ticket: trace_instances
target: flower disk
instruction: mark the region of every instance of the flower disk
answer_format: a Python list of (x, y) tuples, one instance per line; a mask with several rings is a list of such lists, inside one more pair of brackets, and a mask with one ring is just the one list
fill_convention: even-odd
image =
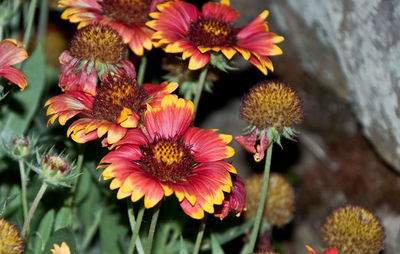
[(176, 182), (180, 180), (182, 181), (186, 180), (186, 176), (190, 174), (195, 163), (189, 146), (186, 145), (181, 142), (168, 139), (161, 139), (155, 141), (146, 148), (141, 149), (143, 155), (141, 159), (140, 166), (143, 170), (154, 176), (162, 181)]
[(125, 47), (121, 37), (114, 29), (107, 25), (97, 24), (92, 24), (80, 29), (74, 36), (70, 44), (70, 49), (71, 55), (79, 59), (99, 61), (103, 63), (118, 63), (123, 57)]
[(147, 98), (148, 96), (143, 87), (138, 85), (135, 79), (125, 75), (109, 75), (104, 78), (102, 83), (98, 90), (93, 103), (93, 109), (92, 114), (96, 119), (105, 120), (116, 123), (123, 112), (124, 109), (130, 109), (135, 112), (139, 111), (140, 107)]
[(321, 228), (321, 236), (330, 247), (336, 247), (339, 253), (354, 254), (358, 253), (369, 254), (376, 254), (384, 249), (384, 231), (378, 220), (373, 213), (359, 206), (346, 205), (347, 206), (336, 209), (327, 217), (325, 222)]
[(220, 20), (211, 18), (200, 18), (195, 22), (194, 22), (189, 25), (188, 36), (187, 36), (189, 40), (193, 41), (196, 45), (206, 47), (224, 46), (229, 47), (234, 45), (237, 41), (236, 37), (235, 32), (232, 26)]
[[(271, 173), (269, 180), (267, 201), (264, 209), (263, 216), (270, 224), (280, 227), (284, 226), (293, 217), (294, 203), (294, 190), (290, 183), (282, 176), (276, 173)], [(256, 212), (259, 202), (262, 185), (263, 181), (263, 177), (259, 175), (254, 175), (246, 180), (247, 202), (246, 218), (249, 219), (255, 217)]]
[(9, 254), (21, 254), (24, 252), (23, 241), (19, 234), (18, 230), (12, 225), (7, 221), (3, 219), (0, 219), (0, 253)]
[(103, 11), (106, 16), (114, 19), (124, 23), (128, 25), (143, 23), (148, 20), (148, 15), (150, 8), (149, 1), (145, 0), (104, 0), (100, 3)]
[(243, 97), (240, 114), (242, 119), (261, 130), (265, 129), (268, 127), (274, 127), (279, 131), (283, 129), (283, 127), (288, 127), (295, 123), (300, 123), (303, 118), (303, 106), (301, 100), (294, 89), (288, 85), (281, 82), (271, 81), (267, 81), (256, 85), (250, 89), (249, 93)]

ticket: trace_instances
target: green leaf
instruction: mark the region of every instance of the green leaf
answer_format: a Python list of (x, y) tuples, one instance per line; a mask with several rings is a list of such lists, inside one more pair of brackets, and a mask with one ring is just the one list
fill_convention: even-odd
[[(238, 226), (231, 227), (227, 230), (223, 232), (219, 233), (213, 233), (213, 235), (220, 244), (222, 245), (242, 235), (243, 234), (253, 226), (254, 221), (252, 220), (251, 220), (247, 222), (246, 223), (237, 225)], [(202, 251), (209, 250), (211, 247), (211, 243), (210, 239), (206, 239), (203, 241), (203, 245), (201, 249)]]
[(54, 230), (57, 230), (63, 228), (67, 228), (72, 226), (72, 209), (69, 207), (62, 207), (58, 212), (56, 218), (54, 228)]
[(29, 84), (23, 92), (18, 91), (12, 94), (12, 100), (8, 107), (3, 108), (3, 118), (2, 127), (3, 131), (11, 131), (18, 135), (22, 135), (27, 129), (37, 109), (38, 108), (45, 82), (45, 59), (42, 47), (39, 44), (38, 46), (31, 56), (26, 60), (22, 68), (22, 72), (26, 75)]
[(188, 250), (187, 249), (184, 241), (182, 235), (180, 237), (180, 243), (179, 254), (188, 254)]
[(34, 253), (37, 254), (42, 254), (46, 243), (49, 238), (52, 231), (54, 221), (55, 213), (53, 209), (46, 213), (40, 223), (38, 230), (36, 234), (36, 238), (34, 244)]
[(100, 237), (102, 253), (105, 254), (113, 253), (114, 254), (122, 254), (123, 252), (119, 243), (120, 237), (126, 235), (127, 231), (126, 226), (121, 225), (121, 219), (119, 213), (112, 213), (112, 209), (108, 206), (104, 211), (100, 226)]
[(91, 185), (91, 175), (89, 171), (85, 170), (84, 170), (81, 176), (80, 175), (79, 183), (76, 190), (75, 202), (78, 203), (79, 203), (88, 195)]
[(71, 253), (71, 254), (75, 254), (77, 253), (76, 248), (75, 238), (72, 232), (69, 228), (63, 228), (54, 232), (54, 233), (49, 239), (46, 244), (45, 250), (44, 254), (50, 254), (54, 244), (58, 244), (60, 247), (62, 242), (64, 242), (69, 246)]
[(100, 203), (100, 196), (99, 189), (95, 187), (97, 186), (92, 185), (89, 189), (89, 193), (80, 206), (80, 211), (85, 228), (86, 233), (87, 232), (91, 226), (92, 222), (93, 223), (95, 212), (98, 208), (98, 206)]
[(224, 252), (218, 241), (212, 233), (211, 236), (211, 244), (212, 254), (224, 254)]

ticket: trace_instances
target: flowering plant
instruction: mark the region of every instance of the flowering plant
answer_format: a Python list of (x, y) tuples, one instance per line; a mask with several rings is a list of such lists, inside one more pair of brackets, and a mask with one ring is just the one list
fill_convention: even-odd
[[(271, 168), (271, 162), (281, 162), (281, 158), (272, 158), (274, 143), (286, 148), (286, 140), (295, 141), (298, 133), (294, 128), (304, 120), (304, 104), (295, 88), (283, 81), (268, 79), (284, 49), (283, 39), (266, 21), (270, 11), (262, 9), (244, 25), (237, 25), (241, 10), (234, 9), (229, 0), (199, 2), (178, 0), (86, 0), (26, 1), (5, 0), (0, 5), (0, 91), (1, 98), (0, 133), (0, 254), (41, 253), (65, 254), (78, 253), (203, 253), (278, 253), (281, 244), (275, 233), (295, 221), (296, 179), (279, 169)], [(373, 243), (374, 249), (370, 254), (376, 254), (383, 249), (384, 232), (377, 218), (359, 207), (341, 219), (357, 228), (340, 227), (341, 238), (331, 236), (337, 232), (335, 217), (331, 215), (322, 229), (322, 237), (330, 248), (323, 253), (333, 253), (348, 249), (347, 243), (362, 248)], [(234, 109), (237, 117), (229, 117), (229, 122), (212, 121), (211, 117), (220, 104), (230, 104), (220, 98), (235, 97), (235, 91), (248, 91)], [(248, 124), (242, 132), (233, 130), (239, 117)], [(263, 159), (266, 163), (261, 175), (248, 168), (256, 168)], [(238, 89), (235, 78), (247, 81)], [(363, 231), (362, 241), (353, 234)], [(372, 227), (362, 227), (365, 219)], [(211, 93), (213, 89), (217, 93), (201, 97), (206, 92)], [(350, 243), (343, 237), (351, 235)], [(309, 253), (316, 252), (307, 246)]]

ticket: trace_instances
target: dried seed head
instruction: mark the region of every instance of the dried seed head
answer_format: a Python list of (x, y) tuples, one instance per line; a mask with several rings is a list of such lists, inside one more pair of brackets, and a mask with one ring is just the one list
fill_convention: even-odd
[(383, 243), (385, 236), (384, 231), (377, 217), (371, 212), (364, 208), (359, 206), (347, 205), (348, 206), (341, 207), (335, 210), (326, 218), (325, 222), (321, 227), (321, 236), (330, 247), (336, 247), (339, 253), (354, 254), (362, 253), (365, 254), (376, 254), (385, 248)]
[(99, 61), (103, 63), (118, 63), (123, 57), (125, 46), (123, 42), (121, 37), (114, 29), (107, 25), (97, 24), (95, 23), (82, 28), (78, 30), (71, 41), (70, 45), (70, 49), (71, 55), (81, 60), (88, 60)]
[(12, 225), (7, 221), (3, 219), (0, 219), (0, 253), (9, 254), (22, 254), (24, 251), (24, 246), (23, 239), (20, 237), (19, 232), (16, 228), (16, 227)]
[[(293, 216), (294, 206), (294, 190), (291, 184), (281, 175), (277, 173), (271, 173), (269, 179), (267, 201), (264, 209), (263, 216), (270, 224), (280, 227), (283, 226), (290, 221)], [(245, 214), (247, 219), (254, 218), (258, 207), (263, 181), (263, 176), (256, 174), (246, 180), (247, 202), (247, 210)]]
[(243, 120), (256, 127), (260, 130), (264, 130), (268, 127), (274, 127), (280, 132), (284, 127), (288, 127), (295, 123), (300, 123), (303, 118), (303, 106), (300, 98), (294, 89), (285, 83), (274, 81), (266, 81), (253, 86), (245, 96), (242, 101), (240, 116)]

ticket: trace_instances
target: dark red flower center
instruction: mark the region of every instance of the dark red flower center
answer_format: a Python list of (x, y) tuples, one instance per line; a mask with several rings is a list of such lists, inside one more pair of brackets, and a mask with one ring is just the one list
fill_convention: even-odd
[(101, 3), (103, 11), (106, 16), (126, 24), (128, 25), (145, 23), (149, 19), (148, 14), (150, 10), (150, 0), (103, 0)]
[(96, 119), (105, 120), (116, 123), (123, 109), (127, 108), (137, 113), (141, 113), (141, 105), (144, 105), (148, 96), (143, 87), (139, 86), (134, 78), (124, 74), (119, 75), (109, 74), (103, 80), (103, 81), (97, 90), (97, 94), (93, 103), (92, 114)]
[(182, 143), (181, 141), (172, 139), (158, 139), (147, 147), (142, 149), (142, 156), (140, 160), (140, 165), (143, 170), (154, 176), (161, 181), (175, 182), (186, 179), (186, 176), (190, 174), (195, 163), (190, 147)]
[(198, 46), (208, 47), (221, 46), (229, 47), (234, 45), (237, 41), (234, 28), (229, 24), (220, 20), (209, 18), (204, 18), (200, 17), (197, 21), (190, 24), (187, 37), (192, 41)]
[(124, 54), (125, 47), (121, 37), (117, 32), (108, 25), (96, 24), (92, 24), (78, 30), (71, 41), (70, 45), (70, 49), (71, 55), (79, 59), (92, 60), (99, 61), (105, 63), (118, 63), (122, 58)]

